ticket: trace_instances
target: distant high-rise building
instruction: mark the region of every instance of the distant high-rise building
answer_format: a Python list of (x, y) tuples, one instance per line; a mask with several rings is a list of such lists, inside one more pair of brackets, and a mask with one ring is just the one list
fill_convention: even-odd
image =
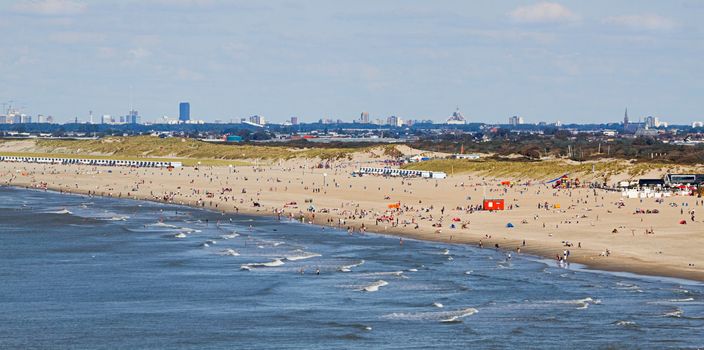
[(254, 116), (249, 117), (249, 122), (252, 123), (260, 125), (265, 125), (265, 118), (263, 117), (258, 115), (254, 115)]
[(459, 109), (459, 107), (457, 107), (456, 111), (447, 119), (446, 123), (449, 124), (466, 124), (466, 121)]
[(131, 124), (137, 124), (140, 122), (140, 118), (137, 110), (132, 110), (130, 111), (129, 111), (127, 116), (125, 116), (124, 121), (124, 123)]
[(403, 124), (403, 123), (402, 119), (396, 116), (391, 116), (387, 118), (387, 124), (393, 126), (402, 126)]
[(298, 117), (294, 116), (290, 118), (290, 121), (291, 125), (298, 125), (299, 121), (298, 122)]
[(648, 128), (656, 128), (660, 126), (661, 124), (658, 117), (648, 116), (645, 120), (645, 127)]
[(627, 110), (627, 108), (626, 107), (624, 116), (623, 125), (624, 129), (627, 129), (629, 124), (629, 120)]
[(185, 122), (190, 120), (190, 103), (188, 102), (181, 102), (179, 105), (179, 121), (184, 122)]
[(360, 118), (359, 122), (361, 123), (368, 124), (369, 122), (369, 113), (367, 112), (362, 112), (360, 116)]
[(523, 124), (523, 118), (518, 116), (513, 116), (509, 118), (509, 123), (510, 125), (515, 126)]

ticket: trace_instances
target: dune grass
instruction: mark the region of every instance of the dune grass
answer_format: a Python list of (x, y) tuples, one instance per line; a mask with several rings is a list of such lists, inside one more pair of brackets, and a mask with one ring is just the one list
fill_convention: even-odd
[(439, 171), (446, 172), (447, 174), (476, 173), (486, 176), (538, 179), (550, 179), (568, 173), (578, 176), (587, 176), (606, 179), (618, 174), (627, 174), (634, 177), (644, 174), (652, 170), (686, 171), (690, 168), (671, 164), (655, 163), (632, 163), (625, 161), (608, 161), (573, 163), (559, 160), (549, 161), (517, 161), (444, 159), (439, 159), (405, 165), (404, 169)]
[(72, 154), (85, 154), (106, 155), (123, 157), (160, 157), (191, 158), (202, 160), (249, 160), (254, 159), (271, 160), (301, 158), (338, 159), (348, 157), (354, 152), (362, 150), (351, 148), (292, 148), (281, 146), (265, 146), (245, 144), (221, 144), (204, 142), (192, 139), (172, 138), (160, 138), (149, 136), (136, 136), (132, 137), (110, 137), (94, 140), (35, 140), (38, 152)]

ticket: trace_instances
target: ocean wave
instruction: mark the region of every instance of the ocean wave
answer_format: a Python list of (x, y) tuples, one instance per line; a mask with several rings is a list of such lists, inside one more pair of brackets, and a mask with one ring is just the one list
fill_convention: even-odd
[(70, 215), (73, 214), (72, 212), (66, 209), (62, 209), (62, 210), (52, 212), (50, 213), (57, 214), (66, 214)]
[(429, 312), (407, 313), (394, 313), (382, 316), (386, 319), (412, 321), (435, 321), (443, 323), (455, 323), (462, 322), (463, 318), (470, 316), (478, 312), (478, 310), (474, 308), (466, 308), (453, 311)]
[(321, 254), (309, 252), (305, 252), (303, 251), (297, 250), (297, 255), (295, 255), (285, 256), (286, 260), (291, 261), (295, 261), (313, 258), (322, 256)]
[(181, 232), (182, 233), (178, 233), (173, 236), (174, 238), (178, 238), (183, 239), (181, 238), (185, 238), (188, 236), (185, 233)]
[(637, 327), (637, 324), (633, 321), (623, 320), (619, 320), (612, 323), (612, 324), (623, 327), (634, 328), (632, 327)]
[(683, 312), (681, 309), (677, 308), (676, 309), (670, 312), (663, 314), (664, 317), (679, 318), (681, 318), (683, 314)]
[(155, 227), (172, 228), (178, 228), (178, 226), (173, 225), (164, 223), (162, 222), (156, 222), (158, 223), (148, 224), (144, 226), (151, 227)]
[(360, 289), (359, 290), (359, 291), (370, 292), (374, 292), (378, 291), (380, 287), (387, 286), (388, 284), (389, 283), (383, 280), (378, 280)]
[(241, 265), (240, 269), (245, 270), (250, 270), (254, 268), (267, 267), (274, 267), (281, 266), (285, 264), (280, 257), (269, 262), (263, 263), (250, 263)]
[(221, 238), (226, 240), (231, 239), (233, 239), (239, 236), (239, 234), (233, 232), (233, 233), (219, 236), (221, 237)]
[(551, 304), (559, 304), (574, 305), (578, 305), (577, 309), (587, 309), (591, 305), (596, 305), (601, 304), (601, 299), (594, 299), (590, 297), (585, 298), (572, 300), (563, 300), (547, 301), (544, 303)]
[(445, 249), (440, 253), (443, 255), (449, 255), (450, 253), (449, 249)]
[(435, 307), (439, 308), (443, 308), (444, 306), (443, 304), (438, 302), (434, 302), (432, 305)]
[(360, 262), (354, 264), (346, 265), (341, 266), (339, 269), (340, 272), (351, 272), (351, 269), (362, 265), (365, 263), (365, 260), (361, 260)]
[(667, 300), (670, 302), (677, 303), (681, 302), (685, 302), (694, 301), (694, 298), (690, 297), (689, 298), (677, 299), (673, 299)]
[(229, 248), (220, 252), (220, 255), (229, 256), (237, 256), (241, 255), (237, 251), (230, 248)]

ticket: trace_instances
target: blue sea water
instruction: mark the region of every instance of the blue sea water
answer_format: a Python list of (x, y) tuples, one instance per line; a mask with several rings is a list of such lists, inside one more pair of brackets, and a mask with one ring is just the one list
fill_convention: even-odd
[(563, 268), (540, 258), (514, 255), (509, 262), (505, 252), (475, 247), (405, 240), (402, 247), (397, 238), (371, 234), (351, 236), (342, 231), (260, 217), (238, 216), (148, 202), (99, 198), (0, 187), (0, 349), (346, 349), (350, 348), (399, 349), (533, 348), (692, 349), (704, 347), (704, 285), (695, 282), (622, 275)]

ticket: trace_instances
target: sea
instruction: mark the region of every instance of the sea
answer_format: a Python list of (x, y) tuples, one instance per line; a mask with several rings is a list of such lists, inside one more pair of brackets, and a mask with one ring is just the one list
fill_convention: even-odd
[(103, 198), (0, 187), (0, 349), (505, 349), (587, 348), (592, 349), (704, 349), (704, 284), (692, 281), (593, 271), (577, 265), (561, 266), (554, 261), (531, 256), (484, 248), (420, 241), (369, 233), (363, 235), (275, 218), (225, 214), (193, 208), (142, 201)]

